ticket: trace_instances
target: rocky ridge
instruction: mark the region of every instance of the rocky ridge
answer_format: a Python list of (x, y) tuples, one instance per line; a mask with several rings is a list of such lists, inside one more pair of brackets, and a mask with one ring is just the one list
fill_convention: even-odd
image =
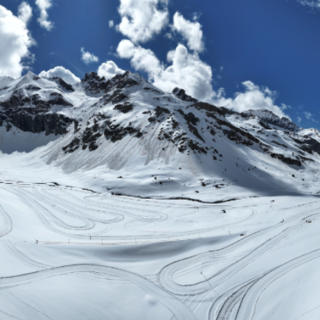
[(0, 81), (0, 126), (5, 127), (8, 132), (13, 126), (24, 132), (51, 134), (64, 137), (57, 146), (56, 155), (78, 154), (86, 151), (95, 153), (104, 152), (113, 145), (125, 141), (136, 141), (144, 151), (148, 153), (147, 144), (158, 142), (159, 150), (158, 155), (165, 154), (165, 150), (169, 149), (171, 153), (189, 156), (203, 155), (209, 161), (213, 162), (217, 161), (222, 162), (226, 150), (231, 153), (234, 148), (247, 148), (293, 166), (300, 167), (309, 162), (314, 162), (313, 156), (320, 153), (320, 143), (310, 135), (301, 135), (299, 127), (287, 118), (280, 118), (268, 110), (251, 110), (240, 113), (201, 102), (187, 95), (183, 89), (175, 88), (171, 94), (158, 89), (139, 75), (128, 72), (108, 80), (101, 78), (94, 72), (88, 73), (79, 84), (71, 85), (59, 78), (42, 79), (30, 72), (20, 80), (7, 79)]

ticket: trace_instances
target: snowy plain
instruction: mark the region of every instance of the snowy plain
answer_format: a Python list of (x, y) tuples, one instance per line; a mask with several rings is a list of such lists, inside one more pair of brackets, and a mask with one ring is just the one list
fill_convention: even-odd
[[(170, 192), (158, 191), (161, 198), (146, 199), (135, 197), (113, 195), (109, 192), (98, 192), (101, 185), (96, 183), (94, 176), (90, 179), (79, 174), (67, 175), (57, 168), (49, 167), (29, 154), (15, 153), (11, 155), (1, 154), (0, 215), (0, 301), (0, 319), (222, 319), (320, 319), (320, 305), (317, 293), (320, 287), (319, 275), (320, 251), (319, 217), (320, 199), (316, 196), (262, 196), (242, 193), (238, 200), (212, 204), (186, 200), (170, 199)], [(203, 195), (206, 203), (209, 198)]]

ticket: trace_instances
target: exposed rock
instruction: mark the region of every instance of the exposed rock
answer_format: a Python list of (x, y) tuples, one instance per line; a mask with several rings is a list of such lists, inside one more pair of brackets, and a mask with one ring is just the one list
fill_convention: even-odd
[(270, 156), (273, 158), (275, 158), (280, 160), (285, 163), (290, 165), (294, 165), (300, 167), (301, 167), (302, 164), (300, 160), (298, 159), (293, 159), (285, 156), (281, 154), (271, 153), (270, 152)]
[(170, 114), (170, 111), (166, 108), (162, 108), (164, 107), (157, 106), (155, 110), (156, 114), (156, 117), (160, 117), (162, 114), (167, 113), (165, 114)]
[(280, 118), (279, 116), (275, 115), (272, 111), (268, 110), (249, 110), (241, 113), (242, 117), (247, 117), (254, 116), (258, 117), (264, 122), (270, 125), (273, 125), (291, 132), (295, 132), (299, 130), (299, 127), (294, 123), (292, 121), (285, 117)]
[(86, 73), (84, 78), (81, 81), (84, 86), (86, 90), (92, 94), (97, 94), (103, 92), (105, 92), (107, 89), (111, 84), (111, 83), (108, 79), (108, 82), (104, 77), (100, 78), (96, 72), (89, 72), (91, 73)]
[(199, 101), (186, 94), (185, 90), (181, 89), (176, 87), (177, 88), (174, 88), (172, 93), (178, 98), (183, 101), (192, 102), (197, 102)]
[(73, 92), (74, 92), (74, 89), (72, 85), (67, 83), (62, 79), (59, 77), (53, 77), (52, 79), (66, 91)]
[(107, 140), (111, 140), (113, 143), (123, 139), (125, 136), (130, 135), (137, 133), (138, 134), (134, 137), (141, 137), (141, 134), (139, 130), (129, 126), (127, 127), (122, 127), (119, 125), (113, 125), (110, 123), (108, 127), (104, 131), (104, 135)]
[(60, 114), (38, 114), (33, 116), (25, 112), (16, 112), (8, 115), (5, 119), (7, 123), (10, 123), (19, 129), (25, 132), (39, 133), (43, 132), (47, 135), (51, 134), (58, 135), (66, 134), (68, 126), (73, 122), (73, 120)]
[(127, 102), (123, 103), (125, 104), (119, 104), (114, 107), (114, 110), (117, 110), (123, 113), (127, 113), (133, 110), (133, 105)]

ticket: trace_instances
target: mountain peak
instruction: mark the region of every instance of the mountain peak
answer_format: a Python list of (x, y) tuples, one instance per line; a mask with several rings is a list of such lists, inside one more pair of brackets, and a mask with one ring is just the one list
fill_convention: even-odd
[(267, 123), (289, 131), (296, 132), (300, 130), (299, 126), (298, 126), (288, 118), (286, 117), (280, 117), (271, 111), (266, 109), (262, 109), (260, 110), (248, 110), (241, 113), (242, 115), (247, 116), (255, 116), (259, 118), (263, 121)]

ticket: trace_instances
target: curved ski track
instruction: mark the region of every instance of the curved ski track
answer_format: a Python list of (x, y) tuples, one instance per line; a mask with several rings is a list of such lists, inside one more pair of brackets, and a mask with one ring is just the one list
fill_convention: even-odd
[[(273, 261), (268, 265), (257, 268), (258, 263), (278, 250), (288, 250), (299, 243), (317, 236), (317, 230), (304, 232), (318, 222), (320, 201), (311, 201), (293, 206), (281, 207), (266, 205), (264, 215), (274, 213), (285, 214), (286, 218), (275, 223), (263, 224), (238, 238), (230, 237), (228, 244), (212, 250), (199, 249), (197, 253), (192, 254), (185, 252), (178, 260), (173, 256), (152, 274), (145, 275), (112, 266), (80, 263), (55, 267), (35, 261), (22, 252), (12, 243), (10, 234), (14, 229), (14, 218), (0, 204), (0, 244), (14, 257), (24, 264), (38, 271), (5, 277), (0, 277), (0, 290), (6, 290), (49, 278), (67, 275), (83, 275), (106, 280), (117, 279), (131, 283), (141, 288), (172, 313), (172, 319), (180, 320), (197, 319), (220, 320), (251, 320), (256, 319), (258, 304), (263, 293), (280, 278), (296, 269), (313, 261), (319, 264), (320, 248), (317, 244), (306, 252), (292, 250), (283, 261)], [(214, 236), (216, 232), (223, 230), (227, 233), (227, 228), (236, 228), (240, 225), (248, 227), (262, 214), (256, 205), (227, 205), (228, 208), (241, 210), (243, 214), (233, 220), (187, 230), (166, 231), (166, 223), (175, 217), (184, 222), (189, 220), (203, 210), (221, 211), (222, 205), (201, 204), (197, 205), (172, 201), (91, 195), (86, 192), (63, 190), (63, 188), (34, 185), (24, 185), (12, 183), (0, 187), (15, 196), (23, 205), (27, 207), (50, 233), (61, 237), (61, 246), (66, 237), (76, 239), (114, 241), (119, 245), (160, 244), (165, 240), (174, 242), (196, 239), (200, 241), (199, 236)], [(0, 314), (16, 319), (16, 315), (7, 313), (1, 309)], [(79, 246), (85, 244), (78, 241)], [(51, 315), (44, 316), (52, 319)]]

